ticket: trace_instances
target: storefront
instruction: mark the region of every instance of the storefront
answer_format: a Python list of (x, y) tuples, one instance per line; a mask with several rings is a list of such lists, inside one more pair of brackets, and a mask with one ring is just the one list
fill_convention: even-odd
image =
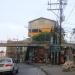
[(26, 55), (26, 59), (25, 60), (30, 63), (45, 63), (46, 61), (47, 53), (45, 52), (47, 52), (45, 48), (44, 47), (36, 46), (30, 46), (32, 47), (28, 47)]
[(51, 64), (63, 64), (64, 62), (64, 50), (62, 50), (62, 48), (58, 45), (54, 45), (50, 47), (50, 54)]
[(58, 65), (56, 64), (60, 65), (58, 64), (64, 64), (64, 62), (68, 60), (68, 59), (70, 56), (72, 60), (72, 56), (73, 54), (73, 59), (75, 63), (75, 50), (70, 50), (72, 49), (62, 47), (59, 45), (52, 45), (52, 47), (51, 45), (49, 49), (48, 47), (48, 49), (43, 46), (42, 47), (38, 46), (31, 46), (27, 48), (26, 57), (25, 61), (32, 63), (46, 63)]

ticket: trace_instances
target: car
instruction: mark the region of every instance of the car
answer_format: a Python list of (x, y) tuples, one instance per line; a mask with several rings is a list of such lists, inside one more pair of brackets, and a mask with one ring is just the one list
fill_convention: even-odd
[(14, 59), (10, 58), (0, 58), (0, 72), (1, 74), (0, 75), (3, 73), (5, 74), (10, 73), (8, 74), (13, 75), (17, 73), (18, 73), (18, 65)]

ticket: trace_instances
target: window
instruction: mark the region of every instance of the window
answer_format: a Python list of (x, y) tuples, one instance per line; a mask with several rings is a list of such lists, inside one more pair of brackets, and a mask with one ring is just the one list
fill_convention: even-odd
[(29, 29), (29, 32), (43, 32), (39, 29)]
[(0, 63), (7, 62), (11, 62), (11, 59), (0, 59)]
[(31, 29), (29, 29), (29, 32), (31, 32)]
[(38, 32), (38, 29), (32, 29), (32, 32)]

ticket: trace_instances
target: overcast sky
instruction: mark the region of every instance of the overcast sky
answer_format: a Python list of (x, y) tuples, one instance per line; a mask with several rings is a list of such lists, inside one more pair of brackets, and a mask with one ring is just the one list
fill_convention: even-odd
[[(21, 40), (26, 38), (28, 36), (27, 33), (28, 22), (34, 19), (41, 17), (47, 18), (51, 19), (56, 20), (55, 16), (52, 12), (48, 11), (47, 10), (48, 6), (47, 4), (49, 0), (0, 0), (0, 40), (4, 40), (11, 39), (11, 40), (13, 39), (17, 39)], [(75, 22), (75, 1), (73, 0), (67, 0), (68, 2), (68, 4), (64, 10), (65, 19), (66, 19), (63, 24), (63, 26), (65, 30), (70, 32), (73, 27), (74, 29), (75, 25), (74, 26)]]

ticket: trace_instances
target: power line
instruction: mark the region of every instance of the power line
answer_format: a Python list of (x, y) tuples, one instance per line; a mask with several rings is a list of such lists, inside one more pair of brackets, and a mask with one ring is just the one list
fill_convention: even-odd
[(75, 8), (75, 5), (74, 5), (67, 18), (65, 21), (68, 21), (70, 18)]
[(63, 23), (63, 24), (67, 25), (65, 24), (71, 25), (75, 25), (74, 23), (65, 23), (67, 22)]
[[(50, 1), (49, 3), (48, 1), (48, 4), (50, 7), (48, 10), (52, 11), (59, 11), (59, 16), (57, 12), (57, 14), (54, 12), (52, 13), (55, 13), (56, 16), (58, 16), (59, 20), (60, 30), (60, 36), (59, 41), (60, 39), (60, 46), (61, 44), (61, 27), (63, 19), (63, 7), (68, 3), (64, 1), (66, 0), (60, 0), (55, 3), (51, 2), (51, 0)], [(56, 4), (57, 8), (54, 7), (54, 8), (51, 6), (55, 6)]]

